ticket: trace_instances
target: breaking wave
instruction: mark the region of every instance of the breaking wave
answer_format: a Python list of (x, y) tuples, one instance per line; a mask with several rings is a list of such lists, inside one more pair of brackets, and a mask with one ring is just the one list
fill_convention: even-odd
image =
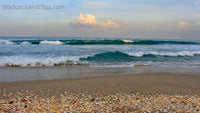
[(0, 40), (0, 44), (4, 44), (8, 45), (11, 44), (15, 44), (11, 41), (7, 40)]
[(128, 43), (133, 43), (135, 41), (131, 40), (122, 40), (123, 42)]
[(161, 56), (167, 56), (171, 57), (184, 56), (189, 56), (200, 55), (200, 51), (181, 51), (179, 52), (148, 52), (144, 53), (146, 52), (142, 52), (128, 53), (128, 54), (132, 56), (138, 57), (142, 57), (146, 55), (150, 55)]
[(32, 43), (25, 41), (20, 44), (24, 45), (28, 45)]
[[(43, 57), (37, 58), (29, 56), (2, 56), (0, 61), (0, 66), (7, 67), (33, 67), (52, 66), (57, 66), (76, 65), (91, 65), (96, 62), (102, 64), (107, 62), (108, 63), (113, 65), (119, 65), (116, 63), (122, 62), (120, 63), (124, 62), (123, 64), (132, 63), (130, 64), (131, 66), (133, 62), (156, 62), (165, 61), (165, 62), (169, 60), (170, 61), (179, 61), (187, 59), (195, 59), (195, 57), (199, 58), (200, 54), (200, 51), (190, 51), (170, 52), (145, 52), (125, 53), (118, 51), (114, 51), (116, 52), (108, 52), (92, 55), (94, 56), (80, 57), (82, 56), (77, 57), (73, 56), (73, 57), (66, 56), (49, 58), (50, 57)], [(142, 64), (137, 64), (140, 65)]]
[(123, 62), (140, 61), (156, 61), (169, 60), (180, 59), (184, 59), (186, 57), (192, 57), (196, 55), (200, 55), (200, 51), (189, 51), (173, 52), (175, 53), (169, 52), (152, 52), (146, 53), (142, 52), (132, 53), (125, 53), (118, 51), (114, 51), (116, 52), (108, 52), (97, 54), (93, 56), (90, 56), (86, 58), (80, 58), (80, 60), (85, 61), (103, 62)]
[(7, 57), (1, 57), (1, 59), (0, 66), (7, 67), (35, 67), (52, 66), (58, 66), (75, 65), (84, 65), (88, 63), (84, 62), (80, 62), (78, 57), (64, 57), (48, 58), (37, 58), (26, 56), (11, 56)]
[(64, 43), (60, 41), (50, 41), (44, 40), (46, 41), (42, 41), (38, 44), (43, 45), (62, 45)]

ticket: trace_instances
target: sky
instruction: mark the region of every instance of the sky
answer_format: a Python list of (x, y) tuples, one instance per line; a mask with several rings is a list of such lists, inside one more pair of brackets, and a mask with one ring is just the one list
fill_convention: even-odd
[(136, 38), (175, 39), (200, 39), (200, 0), (0, 0), (0, 36), (32, 37), (95, 37)]

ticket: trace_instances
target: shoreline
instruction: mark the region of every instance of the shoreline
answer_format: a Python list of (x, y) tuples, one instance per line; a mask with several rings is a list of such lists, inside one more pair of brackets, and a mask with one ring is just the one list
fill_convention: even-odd
[[(161, 73), (144, 73), (142, 74), (138, 74), (118, 75), (98, 76), (94, 76), (78, 78), (59, 79), (47, 80), (24, 81), (8, 82), (0, 82), (1, 93), (0, 94), (2, 97), (2, 92), (7, 92), (26, 91), (34, 93), (42, 89), (44, 94), (45, 93), (49, 93), (57, 91), (60, 93), (64, 93), (65, 91), (69, 91), (69, 90), (76, 93), (83, 92), (85, 91), (83, 90), (87, 90), (90, 92), (107, 90), (109, 93), (112, 92), (121, 91), (130, 93), (131, 92), (140, 92), (156, 94), (200, 94), (200, 76), (196, 75), (181, 74)], [(49, 91), (49, 90), (53, 90), (54, 91)], [(95, 89), (98, 88), (100, 89)]]
[(25, 81), (29, 81), (48, 80), (62, 79), (79, 78), (91, 77), (102, 76), (113, 76), (126, 75), (130, 75), (150, 73), (168, 73), (178, 75), (176, 74), (183, 75), (181, 74), (193, 75), (191, 76), (196, 75), (198, 76), (200, 72), (198, 69), (194, 68), (189, 69), (187, 68), (172, 68), (174, 67), (168, 68), (163, 68), (147, 66), (147, 67), (99, 67), (78, 66), (77, 66), (70, 66), (66, 67), (50, 67), (30, 68), (25, 68), (21, 67), (13, 68), (8, 67), (4, 68), (0, 68), (0, 83), (2, 82), (6, 82)]

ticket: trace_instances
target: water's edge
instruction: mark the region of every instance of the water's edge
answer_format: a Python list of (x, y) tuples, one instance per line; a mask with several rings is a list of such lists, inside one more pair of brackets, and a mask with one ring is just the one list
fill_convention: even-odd
[(75, 78), (92, 77), (97, 76), (116, 75), (138, 74), (141, 73), (165, 73), (180, 74), (199, 75), (200, 71), (200, 70), (196, 69), (178, 68), (164, 68), (144, 67), (97, 67), (79, 66), (69, 66), (65, 67), (49, 67), (29, 68), (17, 67), (19, 68), (1, 67), (0, 70), (0, 82), (5, 82), (22, 81), (26, 81), (45, 80), (64, 79)]

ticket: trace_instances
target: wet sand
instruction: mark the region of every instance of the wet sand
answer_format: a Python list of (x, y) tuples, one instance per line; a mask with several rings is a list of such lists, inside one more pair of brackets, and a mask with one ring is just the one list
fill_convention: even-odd
[[(18, 110), (27, 111), (27, 110), (32, 111), (36, 104), (30, 104), (29, 100), (31, 99), (38, 103), (43, 102), (47, 102), (47, 100), (54, 101), (57, 106), (65, 104), (65, 105), (69, 105), (68, 107), (64, 106), (57, 110), (71, 111), (75, 110), (76, 111), (88, 112), (95, 111), (105, 111), (106, 106), (112, 105), (113, 109), (109, 109), (109, 111), (139, 111), (141, 112), (143, 108), (152, 111), (155, 106), (152, 106), (152, 109), (148, 109), (144, 108), (154, 103), (155, 99), (161, 98), (157, 101), (156, 101), (158, 105), (154, 111), (156, 111), (159, 109), (164, 112), (164, 110), (171, 111), (183, 110), (185, 111), (190, 109), (198, 111), (200, 108), (196, 108), (200, 103), (199, 97), (200, 91), (200, 76), (190, 75), (177, 74), (159, 73), (155, 74), (150, 74), (146, 73), (146, 74), (121, 75), (96, 77), (80, 78), (71, 79), (53, 80), (37, 81), (17, 82), (12, 82), (0, 83), (0, 94), (2, 103), (1, 104), (1, 110), (5, 112), (7, 110), (15, 111), (14, 104), (19, 107)], [(100, 108), (93, 103), (101, 102), (105, 99), (107, 99), (108, 104), (102, 103), (105, 107)], [(176, 109), (166, 109), (170, 106), (174, 107), (173, 106), (171, 98), (175, 98), (176, 102), (180, 102), (175, 105)], [(82, 103), (87, 103), (88, 105), (84, 105), (85, 107), (82, 108), (74, 106), (72, 100), (77, 102), (78, 105)], [(47, 106), (43, 106), (44, 108), (40, 111), (50, 111), (50, 108), (46, 109)], [(163, 107), (160, 104), (165, 101), (170, 102)], [(191, 99), (198, 99), (193, 103), (196, 106), (192, 106)], [(120, 99), (122, 103), (118, 103), (118, 101), (114, 101), (113, 98)], [(185, 99), (185, 103), (181, 108), (179, 105), (182, 105), (182, 100), (180, 99)], [(28, 101), (27, 106), (24, 104), (18, 104), (24, 101)], [(140, 107), (134, 106), (130, 107), (134, 103), (138, 103)], [(132, 104), (123, 104), (123, 102), (128, 102), (129, 100)], [(144, 104), (148, 99), (150, 99), (149, 103)], [(5, 107), (6, 105), (11, 106), (6, 108)], [(88, 106), (93, 107), (87, 109)], [(55, 111), (55, 107), (51, 109)], [(143, 97), (143, 101), (138, 101), (142, 99)], [(70, 108), (69, 106), (77, 108)], [(62, 103), (56, 103), (58, 102), (64, 102)], [(118, 107), (114, 105), (118, 104)], [(126, 105), (126, 108), (122, 107)], [(139, 102), (144, 102), (142, 104)], [(176, 106), (178, 105), (180, 109)], [(65, 100), (70, 99), (67, 101)]]
[(1, 92), (0, 95), (1, 97), (3, 93), (13, 92), (14, 93), (20, 91), (27, 91), (41, 95), (46, 94), (53, 95), (63, 93), (66, 91), (70, 91), (75, 93), (78, 92), (82, 92), (81, 93), (85, 91), (92, 92), (105, 91), (109, 93), (111, 93), (117, 91), (121, 91), (129, 93), (139, 92), (157, 94), (161, 94), (159, 93), (166, 94), (200, 94), (200, 76), (188, 75), (172, 74), (162, 73), (154, 74), (150, 74), (145, 74), (123, 75), (122, 75), (94, 77), (78, 78), (72, 79), (50, 80), (35, 81), (19, 82), (12, 82), (0, 83)]

